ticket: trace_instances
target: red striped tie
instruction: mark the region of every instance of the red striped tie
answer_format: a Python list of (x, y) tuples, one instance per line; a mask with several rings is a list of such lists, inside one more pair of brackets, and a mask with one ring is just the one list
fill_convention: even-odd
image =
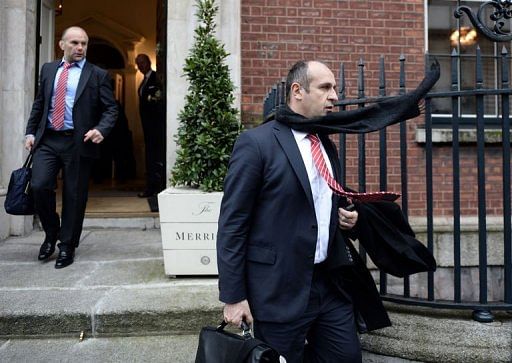
[(64, 125), (65, 101), (69, 68), (75, 64), (65, 62), (61, 73), (59, 77), (56, 89), (55, 94), (54, 108), (52, 118), (52, 125), (55, 130), (60, 130)]
[(311, 142), (311, 150), (314, 163), (321, 176), (322, 176), (334, 193), (348, 198), (362, 202), (385, 201), (393, 201), (400, 197), (400, 194), (391, 192), (380, 192), (364, 193), (346, 192), (341, 186), (331, 175), (327, 166), (321, 150), (319, 138), (316, 135), (308, 134), (308, 138)]

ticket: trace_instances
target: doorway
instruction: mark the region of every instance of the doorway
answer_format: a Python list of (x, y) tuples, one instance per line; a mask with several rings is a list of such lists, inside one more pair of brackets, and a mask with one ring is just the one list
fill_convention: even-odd
[(114, 93), (120, 107), (120, 119), (116, 125), (117, 131), (108, 136), (103, 144), (101, 157), (96, 163), (93, 170), (89, 192), (89, 199), (86, 215), (104, 215), (112, 217), (116, 214), (124, 215), (131, 213), (144, 214), (150, 212), (151, 208), (146, 198), (138, 198), (137, 193), (145, 189), (145, 142), (138, 107), (139, 102), (137, 90), (144, 77), (136, 68), (135, 57), (141, 53), (147, 54), (165, 89), (165, 73), (166, 0), (116, 0), (112, 1), (96, 0), (83, 1), (79, 0), (40, 0), (40, 18), (39, 34), (41, 38), (39, 65), (47, 61), (60, 58), (63, 54), (57, 45), (63, 30), (74, 25), (84, 28), (90, 37), (86, 60), (108, 70), (113, 80)]

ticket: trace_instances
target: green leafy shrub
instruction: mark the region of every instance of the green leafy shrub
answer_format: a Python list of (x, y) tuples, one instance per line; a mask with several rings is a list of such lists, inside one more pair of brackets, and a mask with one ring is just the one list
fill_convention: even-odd
[(184, 66), (184, 72), (189, 84), (185, 106), (178, 116), (180, 123), (176, 137), (176, 141), (178, 146), (176, 162), (172, 170), (171, 179), (171, 185), (183, 185), (198, 188), (205, 191), (222, 191), (223, 181), (227, 171), (227, 166), (234, 143), (241, 130), (240, 124), (237, 117), (238, 111), (233, 106), (234, 97), (233, 92), (234, 88), (225, 60), (228, 55), (223, 46), (215, 37), (215, 26), (214, 18), (218, 10), (214, 0), (199, 0), (196, 2), (198, 25), (195, 30), (194, 44)]

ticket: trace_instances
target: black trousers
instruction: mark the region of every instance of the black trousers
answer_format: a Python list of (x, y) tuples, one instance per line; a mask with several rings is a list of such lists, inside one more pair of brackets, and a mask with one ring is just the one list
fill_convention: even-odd
[[(32, 172), (32, 189), (34, 197), (36, 211), (40, 219), (48, 241), (55, 242), (58, 238), (61, 242), (58, 248), (72, 250), (78, 246), (82, 229), (88, 193), (88, 183), (92, 162), (91, 158), (80, 157), (77, 145), (74, 144), (72, 132), (59, 132), (46, 130), (44, 135), (34, 152)], [(63, 183), (62, 188), (62, 210), (60, 219), (56, 209), (56, 199), (57, 177), (60, 170), (62, 170)]]
[(163, 118), (159, 116), (152, 117), (152, 114), (142, 116), (141, 115), (145, 146), (146, 179), (146, 190), (151, 193), (155, 193), (159, 192), (165, 188), (165, 172), (164, 168), (165, 148), (165, 126)]
[(313, 277), (309, 302), (305, 312), (298, 320), (288, 323), (274, 323), (254, 321), (254, 333), (256, 337), (266, 342), (277, 350), (281, 355), (285, 357), (288, 363), (316, 362), (337, 363), (358, 363), (362, 361), (360, 344), (356, 329), (352, 302), (337, 292), (331, 284), (326, 273), (319, 269), (315, 269)]

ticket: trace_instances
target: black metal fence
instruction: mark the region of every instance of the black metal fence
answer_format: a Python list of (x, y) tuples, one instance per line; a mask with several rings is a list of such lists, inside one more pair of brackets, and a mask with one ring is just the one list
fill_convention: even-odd
[[(477, 48), (475, 67), (475, 88), (460, 90), (459, 55), (454, 51), (451, 56), (451, 90), (444, 92), (432, 92), (427, 95), (425, 101), (425, 134), (424, 153), (425, 157), (426, 227), (426, 244), (430, 251), (434, 253), (434, 239), (435, 235), (434, 216), (433, 151), (435, 147), (432, 138), (433, 125), (432, 104), (437, 99), (451, 100), (451, 115), (450, 120), (452, 135), (451, 149), (452, 153), (452, 171), (453, 194), (451, 202), (453, 213), (453, 256), (453, 299), (436, 298), (435, 272), (429, 272), (424, 280), (415, 279), (415, 288), (426, 292), (423, 297), (411, 296), (411, 283), (408, 277), (403, 279), (403, 291), (400, 295), (388, 292), (388, 275), (381, 272), (378, 278), (380, 292), (384, 300), (403, 304), (456, 309), (471, 309), (475, 320), (484, 322), (493, 321), (492, 310), (512, 310), (512, 263), (510, 169), (510, 97), (511, 93), (509, 66), (510, 59), (505, 48), (499, 61), (501, 87), (485, 88), (482, 76), (482, 56)], [(497, 115), (501, 125), (502, 172), (503, 228), (503, 262), (502, 268), (503, 284), (502, 299), (489, 301), (488, 296), (488, 275), (489, 268), (487, 260), (488, 239), (487, 230), (485, 157), (486, 153), (485, 132), (484, 97), (498, 97), (501, 107), (501, 115)], [(478, 299), (467, 300), (463, 298), (461, 281), (463, 269), (461, 261), (467, 251), (462, 250), (461, 243), (461, 178), (459, 129), (462, 116), (460, 102), (462, 97), (474, 99), (475, 111), (472, 128), (476, 131), (476, 143), (478, 190), (475, 200), (478, 211)], [(364, 63), (361, 59), (358, 65), (358, 96), (354, 99), (347, 99), (345, 71), (344, 64), (340, 65), (339, 84), (339, 100), (336, 105), (342, 110), (352, 107), (361, 107), (387, 97), (384, 57), (380, 57), (378, 98), (366, 97)], [(407, 160), (408, 156), (407, 133), (406, 122), (401, 122), (399, 127), (402, 206), (405, 216), (408, 217), (409, 201)], [(263, 115), (264, 121), (273, 118), (276, 107), (285, 103), (285, 83), (282, 81), (273, 87), (265, 99)], [(388, 185), (387, 130), (379, 130), (379, 190), (386, 190)], [(367, 135), (357, 135), (358, 163), (358, 186), (361, 191), (366, 191), (366, 139)], [(346, 135), (342, 134), (339, 137), (339, 150), (342, 173), (341, 181), (345, 184), (347, 164), (345, 156), (347, 144)], [(405, 56), (400, 56), (399, 94), (405, 94)], [(365, 252), (361, 248), (361, 254), (366, 261)], [(425, 63), (430, 64), (428, 54)]]

